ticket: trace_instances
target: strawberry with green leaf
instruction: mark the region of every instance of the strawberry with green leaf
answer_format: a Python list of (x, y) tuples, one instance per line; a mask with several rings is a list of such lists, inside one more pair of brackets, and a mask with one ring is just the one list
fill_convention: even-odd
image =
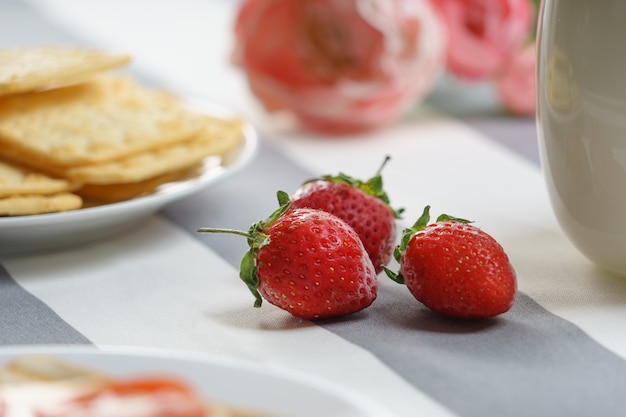
[(360, 311), (372, 304), (377, 296), (378, 283), (374, 267), (357, 233), (347, 224), (336, 216), (325, 211), (306, 208), (293, 208), (288, 195), (280, 190), (278, 196), (280, 207), (265, 220), (253, 224), (247, 232), (226, 229), (204, 228), (197, 229), (203, 233), (235, 233), (246, 237), (250, 248), (241, 261), (240, 276), (255, 297), (255, 307), (260, 307), (263, 299), (298, 317), (312, 320), (343, 316)]
[(307, 207), (326, 211), (339, 217), (351, 226), (359, 235), (378, 274), (390, 260), (396, 243), (397, 232), (396, 219), (401, 217), (402, 209), (396, 210), (391, 207), (388, 196), (383, 188), (383, 183), (381, 174), (382, 168), (389, 159), (388, 156), (375, 176), (366, 181), (359, 180), (342, 173), (335, 176), (328, 175), (306, 181), (292, 196), (292, 208), (298, 208)]
[(405, 284), (414, 297), (432, 310), (449, 317), (467, 319), (477, 319), (493, 317), (508, 311), (513, 304), (517, 289), (516, 274), (502, 246), (492, 237), (466, 220), (446, 215), (440, 215), (435, 223), (431, 224), (428, 205), (422, 215), (411, 228), (405, 229), (400, 243), (394, 251), (394, 256), (401, 266), (397, 274), (385, 267), (386, 274), (396, 282)]

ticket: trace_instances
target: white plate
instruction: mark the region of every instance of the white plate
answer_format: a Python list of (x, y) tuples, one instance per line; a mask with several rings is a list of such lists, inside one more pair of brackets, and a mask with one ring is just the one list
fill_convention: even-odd
[(13, 357), (30, 354), (47, 354), (76, 363), (85, 365), (118, 377), (131, 377), (151, 372), (163, 373), (182, 378), (192, 384), (205, 397), (237, 406), (283, 417), (395, 417), (392, 413), (377, 403), (351, 390), (320, 378), (284, 369), (231, 358), (211, 356), (193, 353), (137, 348), (114, 348), (66, 347), (17, 347), (0, 349), (0, 366)]
[[(203, 171), (196, 177), (187, 180), (166, 184), (152, 194), (117, 203), (65, 212), (15, 217), (0, 217), (0, 255), (18, 255), (52, 249), (61, 248), (107, 237), (126, 229), (132, 224), (154, 213), (166, 205), (198, 192), (213, 184), (222, 181), (240, 170), (251, 161), (256, 154), (258, 143), (258, 137), (253, 127), (247, 123), (244, 127), (244, 139), (243, 144), (223, 157), (210, 157), (205, 160)], [(211, 114), (226, 115), (224, 111), (196, 104), (196, 106)]]

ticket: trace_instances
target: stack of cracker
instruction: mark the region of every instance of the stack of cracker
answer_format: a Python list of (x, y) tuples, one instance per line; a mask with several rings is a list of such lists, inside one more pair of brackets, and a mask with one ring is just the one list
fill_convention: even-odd
[(143, 86), (130, 76), (112, 72), (130, 63), (130, 56), (82, 48), (54, 46), (40, 46), (0, 50), (0, 216), (13, 216), (73, 210), (91, 205), (117, 202), (152, 192), (163, 183), (184, 178), (196, 170), (209, 155), (222, 155), (236, 147), (243, 138), (241, 121), (216, 118), (192, 109), (180, 98), (168, 92)]

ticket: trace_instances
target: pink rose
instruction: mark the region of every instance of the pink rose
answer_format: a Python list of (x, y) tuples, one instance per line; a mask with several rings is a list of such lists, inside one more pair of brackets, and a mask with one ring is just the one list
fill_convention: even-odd
[(438, 0), (434, 2), (447, 26), (449, 39), (447, 55), (447, 68), (451, 73), (460, 78), (471, 81), (485, 79), (495, 74), (508, 59), (511, 52), (517, 50), (524, 41), (530, 37), (533, 26), (534, 14), (534, 7), (531, 0)]
[(522, 49), (518, 50), (509, 63), (505, 66), (503, 71), (496, 80), (496, 90), (504, 107), (512, 113), (516, 115), (527, 116), (531, 116), (535, 114), (535, 81), (536, 47), (534, 42)]
[(331, 133), (347, 132), (375, 128), (392, 122), (402, 115), (411, 105), (429, 92), (443, 65), (443, 56), (445, 52), (445, 35), (438, 17), (428, 0), (248, 0), (242, 4), (235, 25), (236, 44), (233, 54), (234, 61), (245, 71), (251, 90), (269, 111), (286, 110), (295, 114), (302, 124), (310, 129)]

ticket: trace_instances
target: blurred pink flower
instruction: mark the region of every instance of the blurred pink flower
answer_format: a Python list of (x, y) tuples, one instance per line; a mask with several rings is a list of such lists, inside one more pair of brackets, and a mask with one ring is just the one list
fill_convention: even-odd
[(511, 51), (516, 51), (524, 41), (530, 37), (534, 21), (534, 7), (531, 0), (434, 0), (435, 4), (446, 24), (448, 33), (447, 69), (453, 74), (461, 79), (472, 81), (485, 79), (495, 74), (508, 59)]
[(515, 115), (526, 116), (531, 116), (535, 114), (535, 77), (536, 55), (536, 46), (534, 41), (530, 44), (517, 52), (496, 80), (496, 90), (501, 102), (505, 108)]
[(236, 43), (232, 59), (245, 71), (251, 90), (269, 111), (287, 110), (296, 115), (302, 124), (310, 129), (330, 133), (348, 132), (369, 129), (388, 124), (400, 117), (409, 107), (428, 93), (443, 66), (445, 50), (445, 32), (437, 15), (428, 0), (245, 0), (242, 5), (235, 24)]

